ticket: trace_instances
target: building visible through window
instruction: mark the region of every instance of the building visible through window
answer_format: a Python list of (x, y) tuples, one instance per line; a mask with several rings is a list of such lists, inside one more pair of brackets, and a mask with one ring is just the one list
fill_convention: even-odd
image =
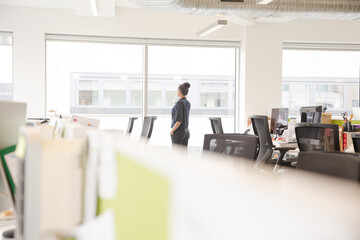
[(283, 69), (282, 106), (290, 109), (290, 116), (299, 116), (299, 109), (303, 106), (316, 106), (320, 105), (327, 108), (327, 112), (331, 112), (334, 115), (341, 115), (342, 112), (351, 112), (353, 107), (359, 107), (359, 85), (360, 63), (360, 51), (342, 51), (338, 49), (334, 50), (299, 50), (285, 49), (283, 52)]
[(3, 100), (12, 100), (13, 96), (13, 92), (12, 75), (12, 65), (13, 57), (12, 34), (10, 33), (0, 32), (0, 99)]

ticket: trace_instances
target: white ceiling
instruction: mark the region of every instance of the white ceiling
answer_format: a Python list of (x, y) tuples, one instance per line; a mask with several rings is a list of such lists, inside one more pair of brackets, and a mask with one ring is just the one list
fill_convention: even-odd
[[(7, 6), (40, 8), (59, 9), (76, 10), (78, 15), (88, 16), (92, 16), (90, 5), (90, 0), (0, 0), (0, 5)], [(115, 17), (115, 7), (111, 7), (114, 1), (116, 7), (129, 8), (138, 8), (128, 0), (96, 0), (97, 4), (101, 6), (103, 10), (105, 6), (106, 10), (105, 11), (100, 11), (98, 16), (107, 17)], [(241, 25), (251, 25), (257, 22), (287, 22), (293, 19), (281, 19), (281, 21), (275, 21), (269, 18), (269, 19), (265, 18), (256, 20), (257, 19), (247, 19), (239, 17), (228, 17), (228, 20), (234, 23)]]
[[(25, 7), (45, 8), (60, 9), (75, 9), (76, 6), (75, 1), (77, 0), (0, 0), (0, 5), (12, 6)], [(119, 7), (136, 7), (132, 4), (127, 0), (116, 0), (116, 6)]]
[(137, 7), (135, 5), (131, 3), (127, 0), (116, 0), (116, 6), (119, 7), (129, 7), (127, 8), (131, 7), (129, 8), (133, 7)]

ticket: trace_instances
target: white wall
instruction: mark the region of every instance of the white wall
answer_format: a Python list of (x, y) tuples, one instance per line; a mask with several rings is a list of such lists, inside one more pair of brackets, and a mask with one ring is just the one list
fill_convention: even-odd
[[(117, 8), (116, 18), (97, 18), (76, 16), (75, 11), (8, 7), (0, 6), (0, 31), (12, 31), (14, 36), (14, 100), (28, 102), (28, 114), (34, 116), (45, 116), (45, 33), (73, 34), (130, 37), (144, 37), (186, 39), (199, 39), (195, 34), (201, 27), (199, 17), (135, 9)], [(271, 108), (281, 106), (282, 45), (283, 41), (330, 42), (353, 43), (360, 43), (360, 21), (355, 21), (297, 20), (285, 24), (271, 23), (259, 23), (245, 27), (232, 24), (202, 39), (210, 39), (238, 41), (243, 41), (241, 64), (243, 86), (241, 90), (242, 96), (245, 101), (241, 110), (242, 116), (241, 129), (245, 128), (245, 118), (253, 114), (270, 114)], [(217, 18), (211, 17), (202, 17), (205, 26)]]

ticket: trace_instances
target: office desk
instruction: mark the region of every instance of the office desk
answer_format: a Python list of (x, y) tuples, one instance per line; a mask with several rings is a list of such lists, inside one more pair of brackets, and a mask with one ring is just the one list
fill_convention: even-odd
[(273, 145), (278, 148), (298, 148), (298, 146), (297, 142), (289, 142), (282, 140), (273, 140)]
[[(279, 156), (274, 155), (273, 158), (278, 159), (282, 159), (282, 161), (285, 165), (289, 165), (290, 167), (291, 162), (292, 162), (296, 161), (298, 152), (299, 152), (298, 148), (298, 144), (295, 142), (289, 142), (282, 140), (273, 140), (273, 145), (275, 146), (274, 150), (277, 151), (279, 151)], [(277, 161), (276, 165), (282, 165), (280, 161)], [(288, 157), (285, 156), (289, 155), (288, 156)]]

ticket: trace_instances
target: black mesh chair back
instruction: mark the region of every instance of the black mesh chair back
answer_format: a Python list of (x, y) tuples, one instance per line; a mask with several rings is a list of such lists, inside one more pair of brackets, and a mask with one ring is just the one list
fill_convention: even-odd
[(255, 160), (257, 155), (257, 151), (258, 137), (253, 135), (235, 134), (206, 134), (204, 137), (204, 141), (203, 150), (207, 150), (209, 151), (216, 152), (229, 155), (237, 156), (249, 159)]
[(353, 180), (360, 181), (360, 155), (340, 152), (328, 152), (312, 151), (307, 152), (300, 152), (298, 156), (298, 162), (296, 168), (299, 169), (339, 177)]
[(360, 151), (360, 133), (352, 133), (351, 135), (352, 139), (355, 152), (359, 153)]
[(223, 131), (222, 125), (221, 118), (215, 117), (209, 117), (211, 124), (212, 129), (214, 134), (220, 133), (219, 134), (225, 133)]
[(251, 119), (255, 135), (257, 135), (259, 139), (259, 152), (256, 161), (259, 163), (264, 163), (269, 160), (272, 156), (273, 150), (273, 145), (269, 129), (268, 118), (267, 116), (266, 116), (255, 115), (250, 117)]
[(142, 128), (141, 137), (147, 138), (150, 139), (153, 130), (154, 122), (157, 118), (156, 116), (146, 116), (148, 117), (144, 117), (143, 127)]
[(129, 118), (128, 127), (125, 134), (128, 135), (130, 135), (132, 131), (134, 125), (134, 121), (138, 119), (138, 117), (131, 117)]
[(299, 123), (295, 125), (295, 130), (298, 146), (300, 151), (327, 151), (325, 152), (334, 151), (340, 151), (339, 138), (339, 134), (338, 125), (334, 124), (305, 123)]

